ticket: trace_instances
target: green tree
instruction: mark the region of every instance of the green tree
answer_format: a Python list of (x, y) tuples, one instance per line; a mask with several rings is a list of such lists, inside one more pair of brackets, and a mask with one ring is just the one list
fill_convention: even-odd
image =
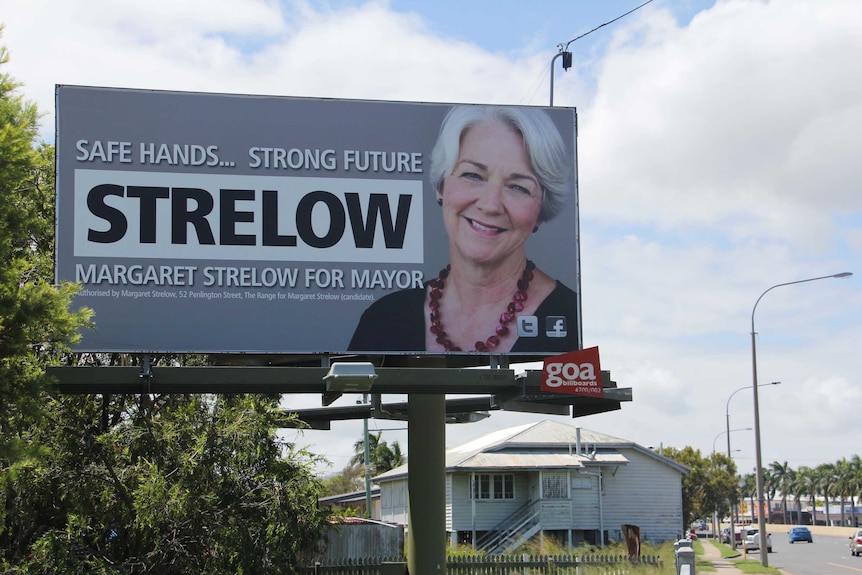
[(5, 568), (17, 567), (36, 573), (261, 573), (283, 573), (312, 557), (329, 516), (317, 507), (323, 485), (313, 477), (313, 456), (279, 441), (275, 430), (286, 422), (276, 397), (258, 395), (204, 396), (64, 396), (50, 403), (44, 423), (31, 428), (28, 439), (41, 446), (42, 456), (28, 465), (19, 465), (6, 493), (7, 514), (3, 532), (9, 534)]
[[(16, 93), (18, 85), (4, 72), (0, 76), (0, 571), (25, 574), (286, 573), (314, 552), (329, 516), (316, 505), (322, 484), (311, 474), (316, 457), (278, 441), (277, 429), (288, 424), (275, 396), (147, 395), (66, 396), (55, 394), (45, 376), (44, 366), (64, 359), (75, 366), (80, 361), (125, 361), (126, 357), (97, 354), (75, 357), (67, 351), (80, 329), (89, 325), (90, 310), (68, 311), (77, 285), (53, 285), (54, 177), (52, 146), (36, 145), (38, 110)], [(8, 61), (6, 49), (0, 47), (0, 67)]]
[(817, 478), (817, 486), (824, 498), (826, 518), (826, 525), (830, 525), (830, 498), (835, 495), (835, 466), (832, 464), (821, 464), (814, 470)]
[(726, 514), (729, 508), (729, 502), (733, 500), (736, 492), (736, 468), (734, 462), (722, 453), (713, 453), (709, 458), (704, 458), (699, 450), (687, 446), (683, 449), (663, 448), (661, 454), (688, 467), (690, 472), (683, 479), (683, 515), (684, 525), (688, 525), (694, 520), (700, 517), (708, 517), (715, 513)]
[(797, 502), (800, 520), (801, 520), (801, 504), (803, 499), (807, 496), (812, 497), (812, 503), (814, 498), (810, 495), (817, 490), (814, 483), (813, 469), (804, 466), (797, 469), (794, 475), (794, 482), (790, 485), (791, 491)]
[(364, 489), (364, 473), (363, 466), (358, 464), (349, 464), (343, 468), (341, 472), (332, 475), (324, 479), (324, 495), (328, 496), (344, 494)]
[(789, 487), (792, 482), (794, 473), (787, 462), (781, 463), (775, 461), (770, 464), (770, 474), (774, 482), (777, 489), (781, 494), (783, 513), (783, 523), (788, 523), (788, 517), (787, 496), (789, 492)]
[[(377, 475), (388, 471), (405, 463), (406, 459), (402, 453), (399, 443), (396, 441), (390, 446), (387, 442), (382, 440), (382, 431), (375, 434), (369, 434), (369, 465), (372, 475)], [(362, 438), (354, 444), (354, 455), (349, 462), (355, 465), (364, 465), (364, 457), (365, 447), (364, 438)]]
[(763, 490), (766, 497), (766, 520), (770, 523), (772, 523), (772, 503), (781, 486), (781, 478), (772, 467), (768, 467), (763, 470)]
[(850, 460), (850, 478), (849, 482), (850, 492), (851, 514), (851, 525), (855, 526), (858, 525), (855, 509), (856, 498), (862, 493), (862, 458), (858, 455), (853, 454)]
[(841, 511), (841, 526), (846, 525), (845, 512), (845, 504), (849, 498), (852, 498), (854, 479), (854, 472), (851, 464), (845, 457), (835, 463), (836, 482), (835, 489), (840, 499)]
[(89, 319), (91, 311), (84, 309), (70, 314), (69, 305), (77, 287), (73, 285), (53, 286), (54, 177), (53, 146), (37, 145), (38, 113), (35, 104), (27, 101), (18, 93), (19, 84), (2, 70), (10, 58), (5, 47), (0, 45), (0, 469), (5, 469), (19, 458), (27, 456), (28, 446), (18, 432), (38, 415), (48, 381), (43, 370), (45, 364), (55, 361)]
[(749, 497), (750, 505), (749, 507), (752, 518), (754, 517), (754, 513), (757, 508), (757, 501), (756, 503), (757, 494), (756, 475), (752, 473), (743, 476), (743, 484), (741, 490), (741, 498)]

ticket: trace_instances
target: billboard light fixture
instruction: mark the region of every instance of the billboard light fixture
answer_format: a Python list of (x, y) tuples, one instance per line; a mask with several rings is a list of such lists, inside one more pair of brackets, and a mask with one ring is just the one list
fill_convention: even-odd
[(368, 362), (334, 362), (327, 373), (323, 378), (327, 385), (327, 392), (366, 392), (370, 390), (374, 382), (378, 376), (372, 363)]

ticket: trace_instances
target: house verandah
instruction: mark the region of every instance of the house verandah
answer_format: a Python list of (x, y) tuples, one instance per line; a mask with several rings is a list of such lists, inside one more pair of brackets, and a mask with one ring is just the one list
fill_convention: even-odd
[[(451, 493), (452, 501), (469, 499), (469, 506), (450, 504), (447, 496), (447, 523), (454, 527), (450, 532), (450, 543), (456, 543), (491, 552), (506, 552), (538, 534), (554, 537), (559, 543), (574, 546), (584, 542), (597, 546), (621, 536), (619, 529), (608, 529), (603, 525), (602, 498), (598, 496), (601, 471), (592, 471), (583, 466), (564, 468), (549, 465), (538, 469), (512, 466), (447, 475), (447, 495)], [(527, 500), (515, 494), (525, 494)], [(529, 456), (535, 462), (536, 456)]]
[[(536, 535), (552, 536), (561, 544), (574, 546), (585, 543), (601, 546), (606, 542), (623, 540), (623, 525), (638, 525), (643, 539), (657, 542), (676, 539), (683, 530), (682, 505), (682, 477), (688, 471), (685, 467), (633, 442), (549, 420), (494, 432), (446, 452), (446, 525), (450, 542), (469, 546), (492, 553), (506, 553)], [(401, 524), (407, 523), (407, 465), (373, 478), (381, 489), (380, 519)]]

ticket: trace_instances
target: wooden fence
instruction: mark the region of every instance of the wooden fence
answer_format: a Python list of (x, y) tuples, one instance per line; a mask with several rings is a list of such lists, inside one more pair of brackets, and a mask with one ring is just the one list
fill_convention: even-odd
[[(624, 555), (613, 556), (605, 555), (541, 555), (513, 554), (511, 555), (481, 555), (451, 556), (447, 558), (447, 575), (509, 575), (513, 573), (517, 575), (581, 575), (584, 567), (591, 567), (590, 573), (602, 573), (608, 575), (623, 575), (635, 565), (646, 565), (659, 569), (664, 565), (660, 556), (642, 556), (636, 560)], [(300, 575), (404, 575), (406, 571), (406, 560), (402, 557), (384, 558), (349, 559), (310, 566), (299, 570)]]

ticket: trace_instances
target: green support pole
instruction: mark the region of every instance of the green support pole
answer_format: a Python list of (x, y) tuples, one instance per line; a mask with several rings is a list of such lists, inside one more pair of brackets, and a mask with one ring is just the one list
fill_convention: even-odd
[(408, 570), (411, 575), (438, 575), (446, 573), (445, 483), (445, 395), (409, 394), (408, 399), (408, 453), (409, 461), (408, 484), (408, 533), (407, 542)]

